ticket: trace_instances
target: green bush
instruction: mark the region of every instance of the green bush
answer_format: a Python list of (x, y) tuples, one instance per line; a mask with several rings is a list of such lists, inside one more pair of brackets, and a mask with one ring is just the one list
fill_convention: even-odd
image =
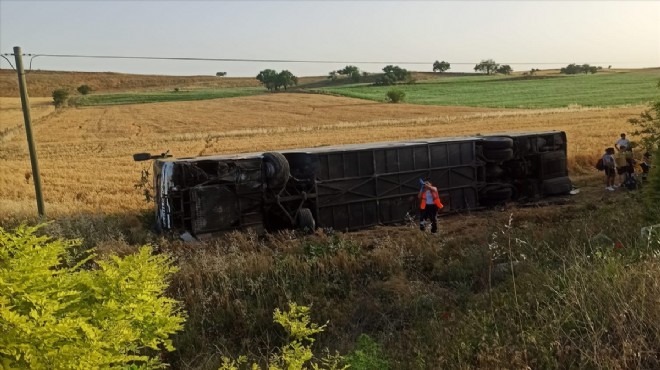
[[(294, 303), (289, 303), (289, 311), (285, 312), (276, 309), (273, 316), (275, 322), (281, 325), (287, 333), (290, 339), (289, 343), (282, 347), (269, 359), (267, 369), (272, 370), (300, 370), (308, 368), (306, 364), (309, 363), (313, 369), (347, 369), (339, 364), (343, 358), (337, 355), (333, 356), (329, 355), (317, 361), (313, 358), (313, 353), (311, 347), (314, 341), (313, 335), (323, 332), (327, 325), (318, 326), (320, 325), (311, 322), (309, 314), (311, 309), (306, 306), (300, 306)], [(245, 368), (248, 361), (247, 356), (240, 356), (236, 361), (227, 357), (223, 357), (223, 363), (219, 370), (236, 370)], [(253, 362), (250, 368), (254, 370), (260, 369), (259, 365)]]
[(397, 103), (402, 102), (405, 98), (405, 92), (401, 90), (395, 89), (391, 90), (390, 90), (386, 93), (387, 101), (393, 103)]
[(92, 90), (92, 88), (88, 85), (85, 84), (78, 87), (77, 90), (80, 94), (85, 95), (89, 94)]
[(59, 108), (65, 106), (68, 100), (69, 94), (68, 90), (61, 88), (63, 89), (57, 89), (52, 92), (52, 96), (54, 105)]
[(162, 350), (174, 351), (169, 335), (181, 330), (184, 319), (176, 301), (163, 296), (169, 276), (176, 270), (167, 255), (153, 255), (149, 247), (142, 247), (136, 254), (120, 258), (113, 255), (102, 261), (91, 254), (77, 263), (70, 253), (81, 241), (56, 239), (35, 234), (39, 227), (20, 226), (12, 233), (0, 228), (0, 338), (0, 363), (5, 368), (65, 369), (82, 368), (112, 368), (129, 366), (152, 368), (161, 366), (159, 355)]
[(653, 159), (648, 177), (648, 182), (644, 188), (645, 199), (646, 199), (645, 205), (647, 212), (647, 218), (652, 222), (660, 222), (660, 148), (654, 152), (652, 157)]
[(358, 339), (357, 347), (349, 354), (345, 357), (345, 361), (349, 366), (350, 369), (359, 370), (386, 370), (390, 368), (387, 360), (385, 359), (380, 345), (366, 334), (362, 334)]

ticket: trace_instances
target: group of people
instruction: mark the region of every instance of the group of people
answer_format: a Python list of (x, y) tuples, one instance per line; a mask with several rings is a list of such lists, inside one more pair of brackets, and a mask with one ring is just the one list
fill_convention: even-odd
[[(633, 156), (632, 146), (631, 142), (627, 139), (625, 133), (621, 133), (620, 138), (615, 142), (614, 147), (608, 147), (602, 157), (602, 161), (606, 177), (606, 190), (613, 191), (618, 187), (625, 186), (632, 188), (637, 187), (637, 182), (635, 174), (635, 166), (636, 162)], [(646, 180), (651, 166), (651, 155), (647, 151), (643, 156), (640, 166), (642, 170), (642, 182)], [(616, 182), (617, 173), (619, 177), (618, 185)]]

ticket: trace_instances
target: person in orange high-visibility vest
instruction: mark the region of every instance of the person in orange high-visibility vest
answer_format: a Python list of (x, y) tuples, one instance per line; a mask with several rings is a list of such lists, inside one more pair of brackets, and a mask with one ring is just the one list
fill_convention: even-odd
[(429, 220), (431, 224), (431, 233), (436, 233), (438, 229), (437, 222), (437, 216), (438, 210), (443, 208), (443, 205), (440, 200), (437, 188), (433, 186), (429, 180), (425, 180), (422, 184), (418, 197), (420, 201), (420, 230), (425, 231), (425, 220)]

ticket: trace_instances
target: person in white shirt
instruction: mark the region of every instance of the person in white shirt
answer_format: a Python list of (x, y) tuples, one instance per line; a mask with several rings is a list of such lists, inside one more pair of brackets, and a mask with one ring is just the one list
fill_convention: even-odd
[(630, 142), (627, 138), (626, 140), (626, 135), (625, 133), (621, 133), (620, 135), (620, 139), (619, 139), (615, 142), (614, 146), (617, 150), (621, 150), (621, 148), (619, 147), (625, 146), (626, 148), (630, 148)]

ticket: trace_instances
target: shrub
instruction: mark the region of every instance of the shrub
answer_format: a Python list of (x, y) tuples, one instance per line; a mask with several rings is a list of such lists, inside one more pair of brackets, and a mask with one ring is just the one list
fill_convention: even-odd
[(68, 100), (69, 94), (68, 90), (61, 88), (62, 89), (57, 89), (52, 92), (53, 104), (54, 102), (55, 107), (61, 107), (65, 106)]
[(12, 234), (0, 227), (0, 329), (0, 362), (7, 368), (104, 368), (132, 366), (158, 367), (161, 363), (158, 354), (160, 350), (174, 351), (169, 336), (182, 328), (184, 319), (176, 307), (178, 302), (163, 296), (167, 279), (175, 270), (168, 256), (152, 254), (150, 247), (143, 247), (135, 254), (122, 258), (111, 256), (103, 260), (91, 260), (96, 256), (90, 255), (78, 262), (70, 254), (81, 242), (77, 240), (57, 240), (34, 234), (39, 227), (20, 226)]
[(375, 341), (366, 334), (362, 334), (358, 339), (358, 342), (355, 349), (345, 357), (345, 361), (349, 366), (350, 369), (361, 370), (385, 370), (389, 369), (389, 363), (384, 357), (380, 344)]
[(392, 103), (398, 103), (403, 101), (405, 97), (405, 92), (401, 90), (395, 89), (391, 90), (390, 90), (386, 93), (387, 99), (388, 101)]
[[(313, 369), (346, 369), (338, 364), (342, 361), (341, 356), (326, 356), (315, 363), (311, 347), (314, 341), (312, 336), (324, 331), (326, 325), (319, 326), (318, 324), (311, 322), (309, 314), (310, 308), (306, 306), (299, 306), (294, 303), (289, 303), (289, 311), (285, 313), (276, 308), (273, 316), (275, 322), (281, 325), (285, 329), (291, 341), (278, 350), (276, 354), (269, 359), (267, 369), (272, 370), (288, 369), (289, 370), (300, 370), (309, 368), (305, 365), (309, 362)], [(245, 368), (248, 361), (247, 356), (239, 356), (238, 360), (233, 360), (227, 357), (223, 357), (223, 363), (219, 370), (236, 370)], [(260, 368), (255, 362), (250, 366), (251, 370)]]
[(77, 90), (80, 94), (85, 95), (89, 94), (92, 90), (92, 88), (88, 85), (85, 84), (78, 87)]

